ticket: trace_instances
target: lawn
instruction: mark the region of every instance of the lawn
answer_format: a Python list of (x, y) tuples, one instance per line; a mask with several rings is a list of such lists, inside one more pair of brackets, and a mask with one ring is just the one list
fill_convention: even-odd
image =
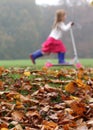
[[(1, 60), (0, 62), (0, 66), (9, 67), (22, 67), (33, 66), (32, 62), (28, 59), (24, 59), (26, 60)], [(57, 63), (57, 59), (48, 59), (50, 60), (46, 59), (39, 59), (35, 62), (38, 63), (33, 67), (40, 67), (44, 66), (44, 64), (48, 61), (52, 62), (53, 63)], [(86, 66), (90, 67), (93, 67), (93, 59), (80, 59), (80, 63), (85, 66), (88, 67)]]

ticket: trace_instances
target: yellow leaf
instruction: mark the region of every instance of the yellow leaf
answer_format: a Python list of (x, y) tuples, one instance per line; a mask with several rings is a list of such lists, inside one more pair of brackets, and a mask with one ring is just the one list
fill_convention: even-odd
[(70, 98), (78, 101), (81, 99), (79, 98), (74, 96), (70, 96)]
[(84, 84), (81, 79), (76, 79), (76, 84), (77, 82), (78, 87), (84, 88)]
[(26, 76), (30, 76), (30, 72), (29, 71), (25, 71), (27, 72), (24, 72), (25, 77)]
[(16, 94), (15, 96), (14, 94), (14, 99), (20, 99), (20, 94)]
[(7, 128), (1, 128), (1, 130), (10, 130)]
[(80, 68), (77, 74), (77, 77), (80, 79), (82, 79), (84, 75), (84, 69), (82, 68)]
[(74, 93), (75, 92), (77, 87), (76, 86), (75, 82), (71, 81), (73, 82), (71, 82), (65, 86), (65, 90), (70, 93)]
[(80, 79), (76, 79), (76, 83), (78, 86), (79, 87), (83, 89), (88, 90), (90, 89), (90, 86), (85, 84), (86, 83), (82, 83), (84, 82)]

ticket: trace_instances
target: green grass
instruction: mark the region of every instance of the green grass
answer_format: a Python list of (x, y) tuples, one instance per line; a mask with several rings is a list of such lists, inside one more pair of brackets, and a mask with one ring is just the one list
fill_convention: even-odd
[[(34, 65), (33, 65), (31, 61), (28, 59), (26, 60), (0, 60), (0, 66), (9, 67), (28, 67), (26, 66), (30, 67), (31, 66), (36, 67), (40, 67), (44, 66), (44, 64), (49, 60), (47, 59), (37, 59), (36, 63), (38, 64)], [(93, 59), (80, 59), (80, 63), (87, 67), (93, 67)], [(57, 59), (50, 59), (49, 61), (53, 63), (57, 63)]]
[[(34, 66), (31, 61), (32, 60), (27, 59), (29, 60), (25, 59), (23, 60), (0, 60), (0, 66), (9, 67), (28, 67), (26, 66), (30, 67), (29, 66), (37, 67), (41, 66), (40, 67), (44, 66), (44, 64), (49, 60), (45, 59), (38, 59), (37, 58), (36, 63)], [(54, 63), (56, 63), (58, 62), (54, 59), (50, 60)]]

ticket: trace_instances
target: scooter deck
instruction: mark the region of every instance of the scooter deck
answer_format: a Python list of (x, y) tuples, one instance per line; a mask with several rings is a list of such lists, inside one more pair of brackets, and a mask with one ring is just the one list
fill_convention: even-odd
[(67, 63), (63, 64), (52, 64), (52, 66), (74, 66), (74, 64), (70, 64)]

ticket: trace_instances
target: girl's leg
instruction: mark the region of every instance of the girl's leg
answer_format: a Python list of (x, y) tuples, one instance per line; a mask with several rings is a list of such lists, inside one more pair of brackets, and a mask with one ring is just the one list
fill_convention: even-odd
[(38, 58), (43, 56), (43, 54), (41, 50), (40, 49), (36, 51), (31, 54), (29, 55), (31, 56), (29, 56), (32, 61), (33, 64), (35, 64), (35, 60)]
[(65, 63), (65, 53), (59, 52), (58, 55), (58, 63), (60, 64)]

